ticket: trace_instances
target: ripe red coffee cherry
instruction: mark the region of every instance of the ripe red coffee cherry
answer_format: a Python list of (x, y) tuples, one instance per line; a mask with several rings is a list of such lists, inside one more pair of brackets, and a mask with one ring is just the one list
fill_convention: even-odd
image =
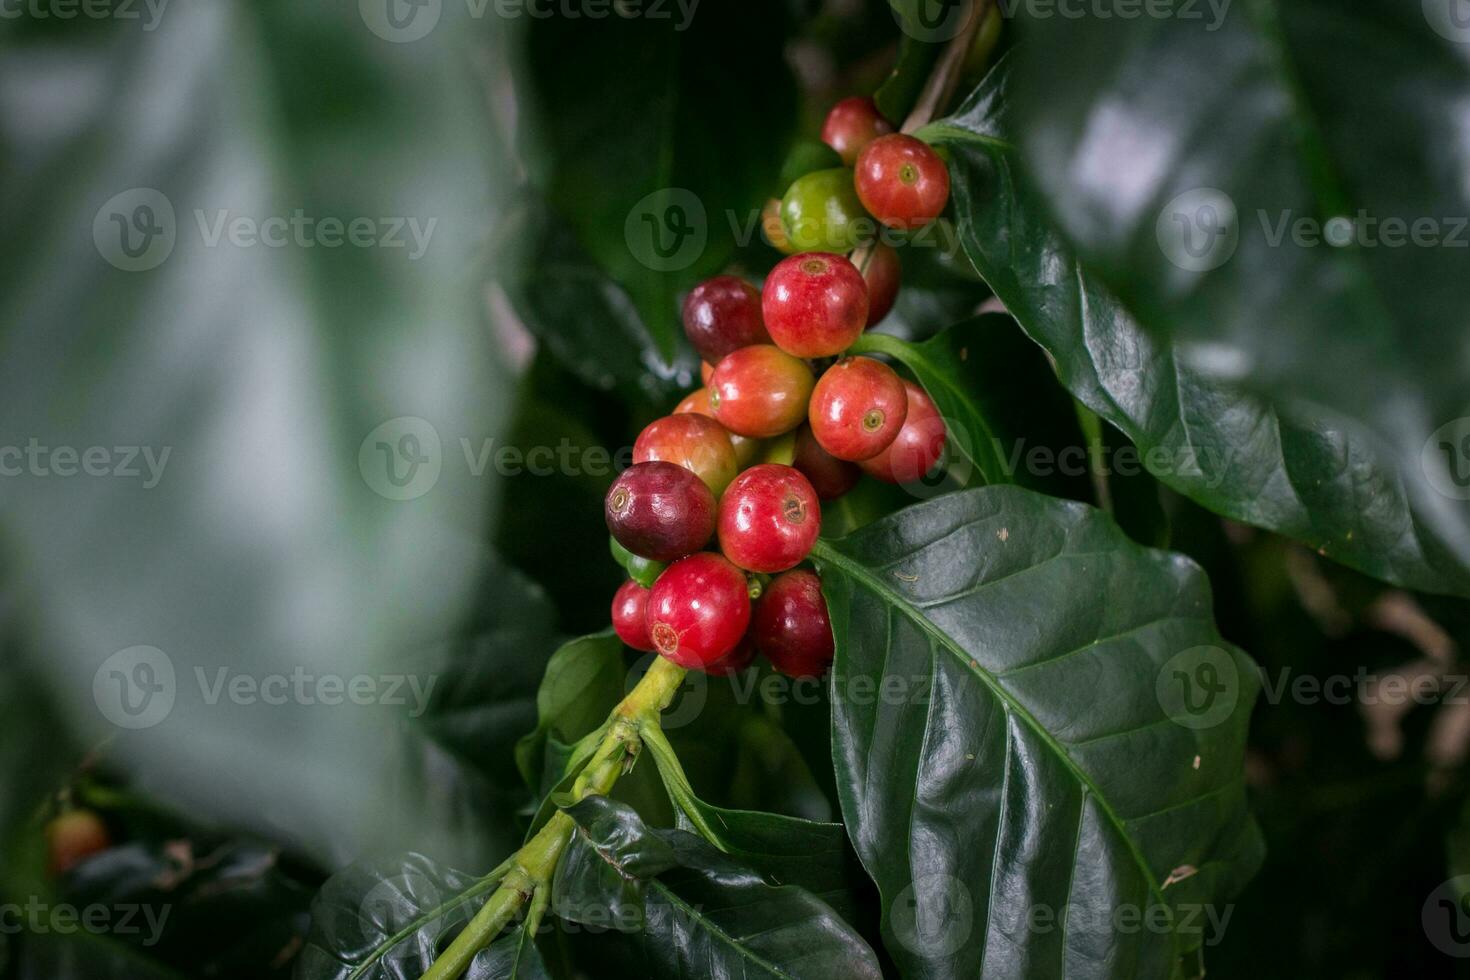
[(777, 264), (766, 280), (762, 295), (762, 306), (767, 329), (774, 343), (789, 354), (803, 358), (825, 357), (841, 353), (859, 337), (867, 325), (868, 311), (867, 286), (861, 273), (844, 257), (827, 252), (810, 252), (788, 257)]
[(856, 464), (838, 459), (830, 454), (818, 443), (809, 426), (804, 426), (798, 429), (792, 465), (806, 477), (821, 500), (826, 501), (838, 498), (849, 491), (858, 482), (862, 471)]
[(735, 276), (719, 275), (700, 283), (686, 297), (682, 310), (682, 318), (685, 332), (694, 348), (706, 362), (713, 364), (734, 350), (754, 344), (770, 343), (770, 339), (763, 324), (759, 290)]
[(679, 413), (658, 419), (646, 426), (635, 441), (633, 460), (638, 463), (660, 460), (677, 464), (691, 471), (702, 480), (716, 496), (720, 495), (738, 471), (738, 461), (728, 433), (717, 421), (705, 415), (696, 413)]
[(943, 456), (947, 434), (944, 421), (932, 401), (920, 386), (906, 380), (902, 382), (906, 393), (908, 410), (904, 425), (891, 445), (878, 455), (858, 463), (864, 472), (882, 481), (893, 484), (913, 483), (931, 471)]
[(708, 542), (715, 526), (716, 499), (709, 487), (691, 471), (670, 462), (655, 461), (638, 463), (628, 468), (614, 482), (605, 500), (605, 518), (609, 530), (622, 546), (635, 555), (657, 561), (669, 562), (699, 550)]
[(724, 558), (711, 552), (700, 552), (672, 564), (656, 582), (649, 600), (648, 619), (651, 638), (658, 653), (678, 665), (688, 668), (703, 668), (718, 661), (734, 650), (746, 632), (750, 620), (751, 606), (745, 574)]
[(816, 384), (810, 403), (809, 415), (811, 430), (822, 447), (839, 459), (858, 461), (876, 456), (890, 445), (902, 429), (907, 413), (907, 399), (902, 379), (887, 365), (868, 357), (848, 357), (840, 360), (825, 372)]
[(782, 673), (795, 678), (818, 677), (824, 674), (834, 659), (834, 642), (826, 603), (816, 573), (803, 569), (788, 571), (771, 582), (757, 605), (752, 629), (759, 651)]
[(751, 572), (776, 573), (793, 567), (807, 556), (820, 533), (821, 515), (819, 499), (810, 482), (794, 467), (771, 463), (754, 466), (740, 474), (727, 490), (720, 507), (718, 529), (720, 548), (729, 561)]
[(711, 378), (709, 400), (715, 419), (732, 432), (752, 438), (766, 438), (782, 434), (793, 429), (805, 419), (809, 399), (815, 380), (809, 367), (801, 360), (771, 345), (757, 345), (736, 350), (720, 362)]
[(611, 609), (614, 630), (621, 640), (632, 649), (644, 652), (653, 652), (655, 648), (650, 635), (647, 617), (647, 608), (650, 596), (650, 590), (641, 586), (638, 582), (629, 579), (615, 593)]
[(731, 676), (748, 668), (755, 659), (756, 649), (751, 633), (747, 631), (735, 648), (720, 659), (704, 667), (705, 673), (712, 676)]
[(111, 845), (110, 835), (102, 819), (92, 810), (76, 809), (61, 814), (50, 821), (45, 828), (48, 852), (47, 866), (50, 874), (59, 876), (92, 855), (108, 849)]
[(878, 323), (891, 311), (899, 290), (902, 274), (901, 262), (897, 250), (883, 242), (876, 242), (862, 271), (868, 290), (869, 309), (866, 324), (870, 327)]
[(871, 98), (855, 96), (841, 100), (832, 107), (824, 121), (820, 139), (838, 153), (845, 165), (852, 166), (862, 149), (877, 137), (894, 132), (895, 127), (881, 115)]
[(893, 134), (877, 138), (863, 150), (856, 165), (855, 186), (864, 207), (878, 220), (893, 228), (912, 229), (926, 225), (941, 213), (948, 199), (950, 183), (946, 166), (934, 150), (922, 141), (904, 134)]

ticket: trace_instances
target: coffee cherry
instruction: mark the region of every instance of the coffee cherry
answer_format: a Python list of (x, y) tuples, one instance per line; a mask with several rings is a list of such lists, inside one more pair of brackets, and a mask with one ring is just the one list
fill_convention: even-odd
[(821, 250), (844, 253), (875, 236), (877, 225), (863, 208), (854, 185), (853, 172), (845, 167), (812, 172), (792, 182), (782, 200), (781, 211), (782, 225), (789, 243), (799, 251)]
[(752, 629), (758, 649), (779, 672), (795, 678), (820, 677), (833, 662), (835, 649), (827, 607), (817, 574), (803, 568), (780, 575), (767, 588), (756, 608)]
[(615, 561), (626, 571), (630, 579), (646, 588), (651, 588), (652, 584), (666, 567), (666, 563), (654, 561), (632, 554), (619, 543), (616, 538), (609, 536), (610, 552)]
[(708, 486), (691, 471), (670, 462), (654, 461), (638, 463), (628, 468), (615, 480), (606, 497), (605, 516), (609, 530), (622, 546), (635, 555), (657, 561), (672, 561), (699, 550), (708, 542), (715, 526), (716, 500)]
[(822, 447), (839, 459), (855, 461), (871, 458), (888, 447), (902, 429), (907, 412), (907, 400), (902, 380), (888, 365), (867, 357), (848, 357), (840, 360), (825, 372), (817, 382), (810, 403), (809, 415), (811, 430)]
[(682, 310), (682, 321), (688, 339), (704, 361), (713, 364), (734, 350), (754, 344), (769, 343), (770, 339), (762, 322), (760, 292), (752, 285), (734, 276), (719, 275), (698, 284), (686, 297)]
[(50, 821), (45, 828), (47, 847), (47, 865), (49, 873), (54, 876), (62, 875), (87, 858), (111, 847), (111, 837), (105, 824), (95, 812), (85, 809), (75, 809), (61, 814)]
[[(714, 419), (714, 411), (710, 404), (708, 388), (700, 388), (684, 398), (673, 411), (673, 414), (695, 413)], [(759, 441), (726, 430), (737, 460), (737, 468), (743, 468), (751, 464), (761, 449)]]
[(648, 619), (650, 634), (657, 652), (677, 665), (689, 668), (701, 668), (714, 663), (733, 651), (744, 635), (749, 624), (751, 607), (745, 575), (725, 558), (710, 552), (700, 552), (672, 564), (654, 586), (649, 600)]
[(733, 650), (718, 660), (704, 667), (705, 673), (711, 676), (731, 676), (739, 673), (749, 667), (756, 657), (756, 647), (749, 629)]
[(646, 426), (635, 441), (633, 460), (638, 463), (660, 460), (677, 464), (691, 471), (702, 480), (716, 496), (720, 495), (738, 471), (738, 461), (727, 431), (714, 419), (698, 413), (681, 413), (660, 418)]
[(650, 635), (647, 617), (647, 608), (650, 596), (650, 590), (631, 580), (624, 583), (616, 592), (611, 607), (612, 621), (615, 632), (624, 643), (631, 648), (643, 652), (653, 652), (655, 648)]
[(767, 329), (776, 345), (794, 357), (815, 358), (835, 355), (845, 350), (861, 335), (867, 324), (868, 314), (867, 285), (858, 270), (844, 257), (826, 252), (809, 252), (789, 257), (778, 263), (767, 278), (762, 295), (762, 306)]
[(772, 198), (762, 207), (761, 218), (762, 232), (768, 244), (784, 254), (791, 254), (798, 251), (791, 243), (786, 234), (781, 217), (781, 199)]
[(709, 400), (716, 420), (731, 432), (753, 438), (768, 438), (794, 429), (806, 416), (808, 402), (815, 380), (810, 369), (803, 361), (771, 345), (756, 345), (733, 352), (720, 362), (711, 378)]
[(902, 274), (901, 262), (897, 250), (883, 242), (876, 242), (861, 273), (867, 286), (869, 306), (866, 325), (870, 327), (880, 322), (891, 311), (899, 290)]
[(807, 556), (820, 533), (821, 515), (819, 499), (810, 482), (795, 468), (779, 464), (760, 464), (741, 473), (727, 490), (720, 507), (718, 529), (720, 549), (737, 566), (752, 572), (775, 573), (791, 568)]
[(792, 465), (808, 479), (821, 500), (826, 501), (838, 498), (849, 491), (858, 482), (862, 472), (856, 464), (838, 459), (830, 454), (818, 443), (809, 426), (802, 426), (797, 432), (794, 457)]
[(837, 102), (829, 111), (821, 131), (821, 140), (839, 154), (844, 164), (851, 166), (857, 159), (862, 149), (877, 137), (894, 132), (895, 127), (880, 114), (873, 100), (866, 97), (852, 96)]
[(703, 384), (707, 386), (710, 378), (713, 372), (713, 365), (706, 361), (701, 361), (700, 366), (701, 379)]
[(876, 456), (858, 463), (864, 472), (882, 481), (893, 484), (913, 483), (928, 474), (943, 457), (947, 434), (944, 421), (932, 401), (920, 386), (906, 380), (903, 383), (907, 398), (907, 415), (903, 426), (891, 445)]
[(946, 165), (929, 146), (920, 140), (904, 134), (892, 134), (876, 139), (863, 150), (857, 163), (855, 181), (857, 193), (863, 204), (878, 220), (893, 228), (912, 229), (926, 225), (941, 213), (948, 199), (950, 183)]

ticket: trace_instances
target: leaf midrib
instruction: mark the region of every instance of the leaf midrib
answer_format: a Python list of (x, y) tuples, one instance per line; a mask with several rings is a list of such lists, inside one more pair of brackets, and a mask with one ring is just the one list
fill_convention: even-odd
[[(880, 578), (824, 540), (818, 539), (811, 553), (819, 562), (830, 563), (902, 612), (932, 639), (946, 649), (978, 678), (994, 696), (1038, 735), (1047, 749), (1060, 760), (1086, 792), (1093, 796), (1102, 812), (1122, 838), (1150, 893), (1159, 904), (1168, 907), (1169, 903), (1155, 881), (1150, 867), (1122, 820), (1092, 778), (1076, 764), (1060, 743), (1023, 704), (1003, 688), (995, 677), (959, 646), (957, 642), (925, 616), (905, 598), (893, 590)], [(1170, 932), (1171, 947), (1178, 949), (1178, 935)]]

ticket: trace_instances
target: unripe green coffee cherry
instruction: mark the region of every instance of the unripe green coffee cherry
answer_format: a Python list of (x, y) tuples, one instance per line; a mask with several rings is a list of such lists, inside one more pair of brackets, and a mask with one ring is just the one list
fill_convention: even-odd
[(781, 203), (781, 220), (790, 244), (796, 252), (819, 251), (843, 253), (851, 250), (873, 236), (877, 227), (875, 221), (863, 208), (854, 186), (853, 171), (845, 168), (833, 168), (810, 173), (798, 179), (790, 185)]

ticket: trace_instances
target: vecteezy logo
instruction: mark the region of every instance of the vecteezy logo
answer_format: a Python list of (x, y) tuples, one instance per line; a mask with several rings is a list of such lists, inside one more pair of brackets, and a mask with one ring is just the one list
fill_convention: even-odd
[(1239, 673), (1234, 660), (1228, 652), (1218, 647), (1203, 645), (1185, 650), (1171, 657), (1161, 668), (1156, 679), (1156, 697), (1169, 718), (1181, 726), (1193, 729), (1209, 728), (1224, 722), (1233, 712), (1240, 695)]
[(974, 909), (969, 890), (956, 878), (940, 873), (931, 873), (919, 877), (895, 897), (889, 916), (891, 926), (896, 937), (906, 948), (927, 958), (949, 956), (961, 949), (969, 939), (974, 926)]
[(442, 11), (442, 0), (359, 0), (359, 12), (366, 26), (376, 35), (384, 40), (395, 43), (405, 43), (423, 38), (438, 24)]
[(915, 0), (910, 4), (892, 4), (893, 14), (901, 31), (915, 40), (933, 43), (947, 41), (957, 36), (965, 25), (965, 20), (969, 5), (959, 0)]
[(123, 271), (134, 272), (150, 270), (164, 262), (173, 251), (177, 233), (174, 209), (169, 199), (159, 191), (151, 188), (133, 188), (114, 195), (94, 215), (93, 232), (94, 244), (102, 257), (113, 266)]
[(635, 259), (649, 269), (659, 272), (679, 271), (693, 264), (704, 250), (708, 237), (708, 223), (705, 209), (699, 198), (691, 191), (681, 188), (665, 188), (653, 192), (640, 199), (630, 211), (625, 221), (625, 242)]
[(1432, 434), (1421, 449), (1420, 467), (1432, 488), (1449, 499), (1470, 500), (1470, 417), (1461, 417), (1443, 425)]
[(428, 492), (437, 483), (442, 469), (442, 449), (439, 434), (433, 425), (423, 418), (402, 416), (385, 421), (370, 432), (360, 445), (358, 459), (360, 472), (368, 486), (375, 492), (388, 499), (402, 501), (414, 499)]
[(176, 694), (175, 672), (171, 659), (161, 650), (153, 646), (140, 645), (118, 651), (107, 658), (94, 675), (93, 689), (94, 701), (102, 715), (110, 722), (122, 728), (135, 730), (153, 727), (165, 719), (172, 710)]
[(1427, 937), (1436, 948), (1450, 956), (1460, 958), (1470, 957), (1470, 875), (1461, 875), (1443, 882), (1428, 897), (1421, 910), (1421, 924)]
[(1233, 254), (1238, 244), (1239, 232), (1236, 208), (1232, 199), (1222, 191), (1212, 188), (1198, 188), (1176, 196), (1161, 211), (1156, 222), (1156, 238), (1165, 257), (1174, 265), (1187, 271), (1202, 272), (1221, 267)]
[(1422, 6), (1425, 17), (1432, 29), (1441, 36), (1451, 41), (1459, 43), (1470, 43), (1470, 0), (1423, 0)]

